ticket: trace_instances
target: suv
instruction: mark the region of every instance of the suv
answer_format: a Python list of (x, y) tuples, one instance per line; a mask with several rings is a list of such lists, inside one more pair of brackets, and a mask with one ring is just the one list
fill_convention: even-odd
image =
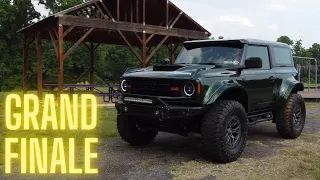
[(250, 39), (235, 39), (233, 40), (210, 40), (188, 41), (183, 43), (183, 48), (173, 65), (158, 65), (146, 68), (128, 69), (121, 78), (121, 96), (115, 104), (118, 112), (117, 123), (118, 131), (123, 140), (133, 145), (141, 145), (149, 143), (155, 138), (159, 131), (173, 133), (186, 136), (190, 133), (200, 133), (203, 149), (211, 160), (224, 163), (235, 161), (241, 156), (246, 144), (248, 126), (267, 121), (271, 121), (276, 124), (277, 130), (283, 138), (296, 138), (300, 136), (305, 125), (306, 111), (304, 100), (297, 92), (305, 90), (303, 84), (296, 79), (297, 71), (294, 66), (291, 49), (287, 44)]

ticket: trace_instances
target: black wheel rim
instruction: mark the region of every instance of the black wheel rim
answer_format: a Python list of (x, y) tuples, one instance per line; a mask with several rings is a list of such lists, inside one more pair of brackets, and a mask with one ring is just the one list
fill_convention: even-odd
[(241, 134), (241, 125), (240, 121), (236, 116), (232, 117), (227, 126), (226, 141), (227, 145), (230, 149), (234, 149), (238, 144), (240, 140)]
[(293, 124), (295, 128), (296, 126), (296, 128), (300, 126), (301, 122), (301, 114), (302, 110), (301, 112), (301, 107), (300, 105), (296, 105), (294, 108), (293, 115)]

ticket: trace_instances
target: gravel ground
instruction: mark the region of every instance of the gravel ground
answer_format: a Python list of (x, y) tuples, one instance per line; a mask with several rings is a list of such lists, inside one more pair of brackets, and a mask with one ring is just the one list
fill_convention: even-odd
[[(8, 176), (0, 175), (0, 179), (28, 179), (25, 177), (29, 177), (33, 179), (108, 179), (112, 180), (123, 179), (171, 179), (172, 177), (171, 171), (173, 166), (181, 165), (182, 162), (187, 162), (193, 160), (207, 162), (201, 155), (201, 149), (199, 141), (199, 136), (193, 134), (188, 137), (181, 137), (177, 135), (168, 134), (164, 133), (160, 133), (152, 144), (144, 147), (132, 147), (128, 145), (119, 138), (114, 138), (102, 141), (99, 147), (99, 176), (77, 176), (73, 175), (47, 176), (26, 176), (14, 175)], [(242, 158), (246, 158), (263, 159), (274, 155), (278, 152), (276, 150), (282, 147), (281, 143), (276, 143), (284, 140), (279, 137), (274, 124), (267, 122), (255, 126), (251, 126), (249, 132), (248, 143), (242, 156)], [(303, 133), (310, 134), (320, 135), (320, 107), (307, 110), (308, 119)], [(213, 175), (212, 177), (208, 177), (205, 179), (214, 179)], [(0, 170), (3, 172), (3, 166)]]

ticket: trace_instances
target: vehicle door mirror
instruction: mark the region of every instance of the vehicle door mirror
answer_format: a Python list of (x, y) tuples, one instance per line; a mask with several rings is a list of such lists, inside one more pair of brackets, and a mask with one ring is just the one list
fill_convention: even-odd
[(251, 57), (245, 60), (245, 65), (247, 69), (262, 68), (262, 59), (259, 57)]

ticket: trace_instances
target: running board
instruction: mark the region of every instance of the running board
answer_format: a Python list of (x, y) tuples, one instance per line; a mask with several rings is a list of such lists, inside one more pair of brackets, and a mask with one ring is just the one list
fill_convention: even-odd
[(248, 116), (248, 122), (249, 120), (248, 124), (251, 125), (255, 125), (255, 124), (267, 121), (272, 121), (274, 117), (273, 118), (273, 114), (270, 110), (269, 112), (266, 112), (252, 115)]

